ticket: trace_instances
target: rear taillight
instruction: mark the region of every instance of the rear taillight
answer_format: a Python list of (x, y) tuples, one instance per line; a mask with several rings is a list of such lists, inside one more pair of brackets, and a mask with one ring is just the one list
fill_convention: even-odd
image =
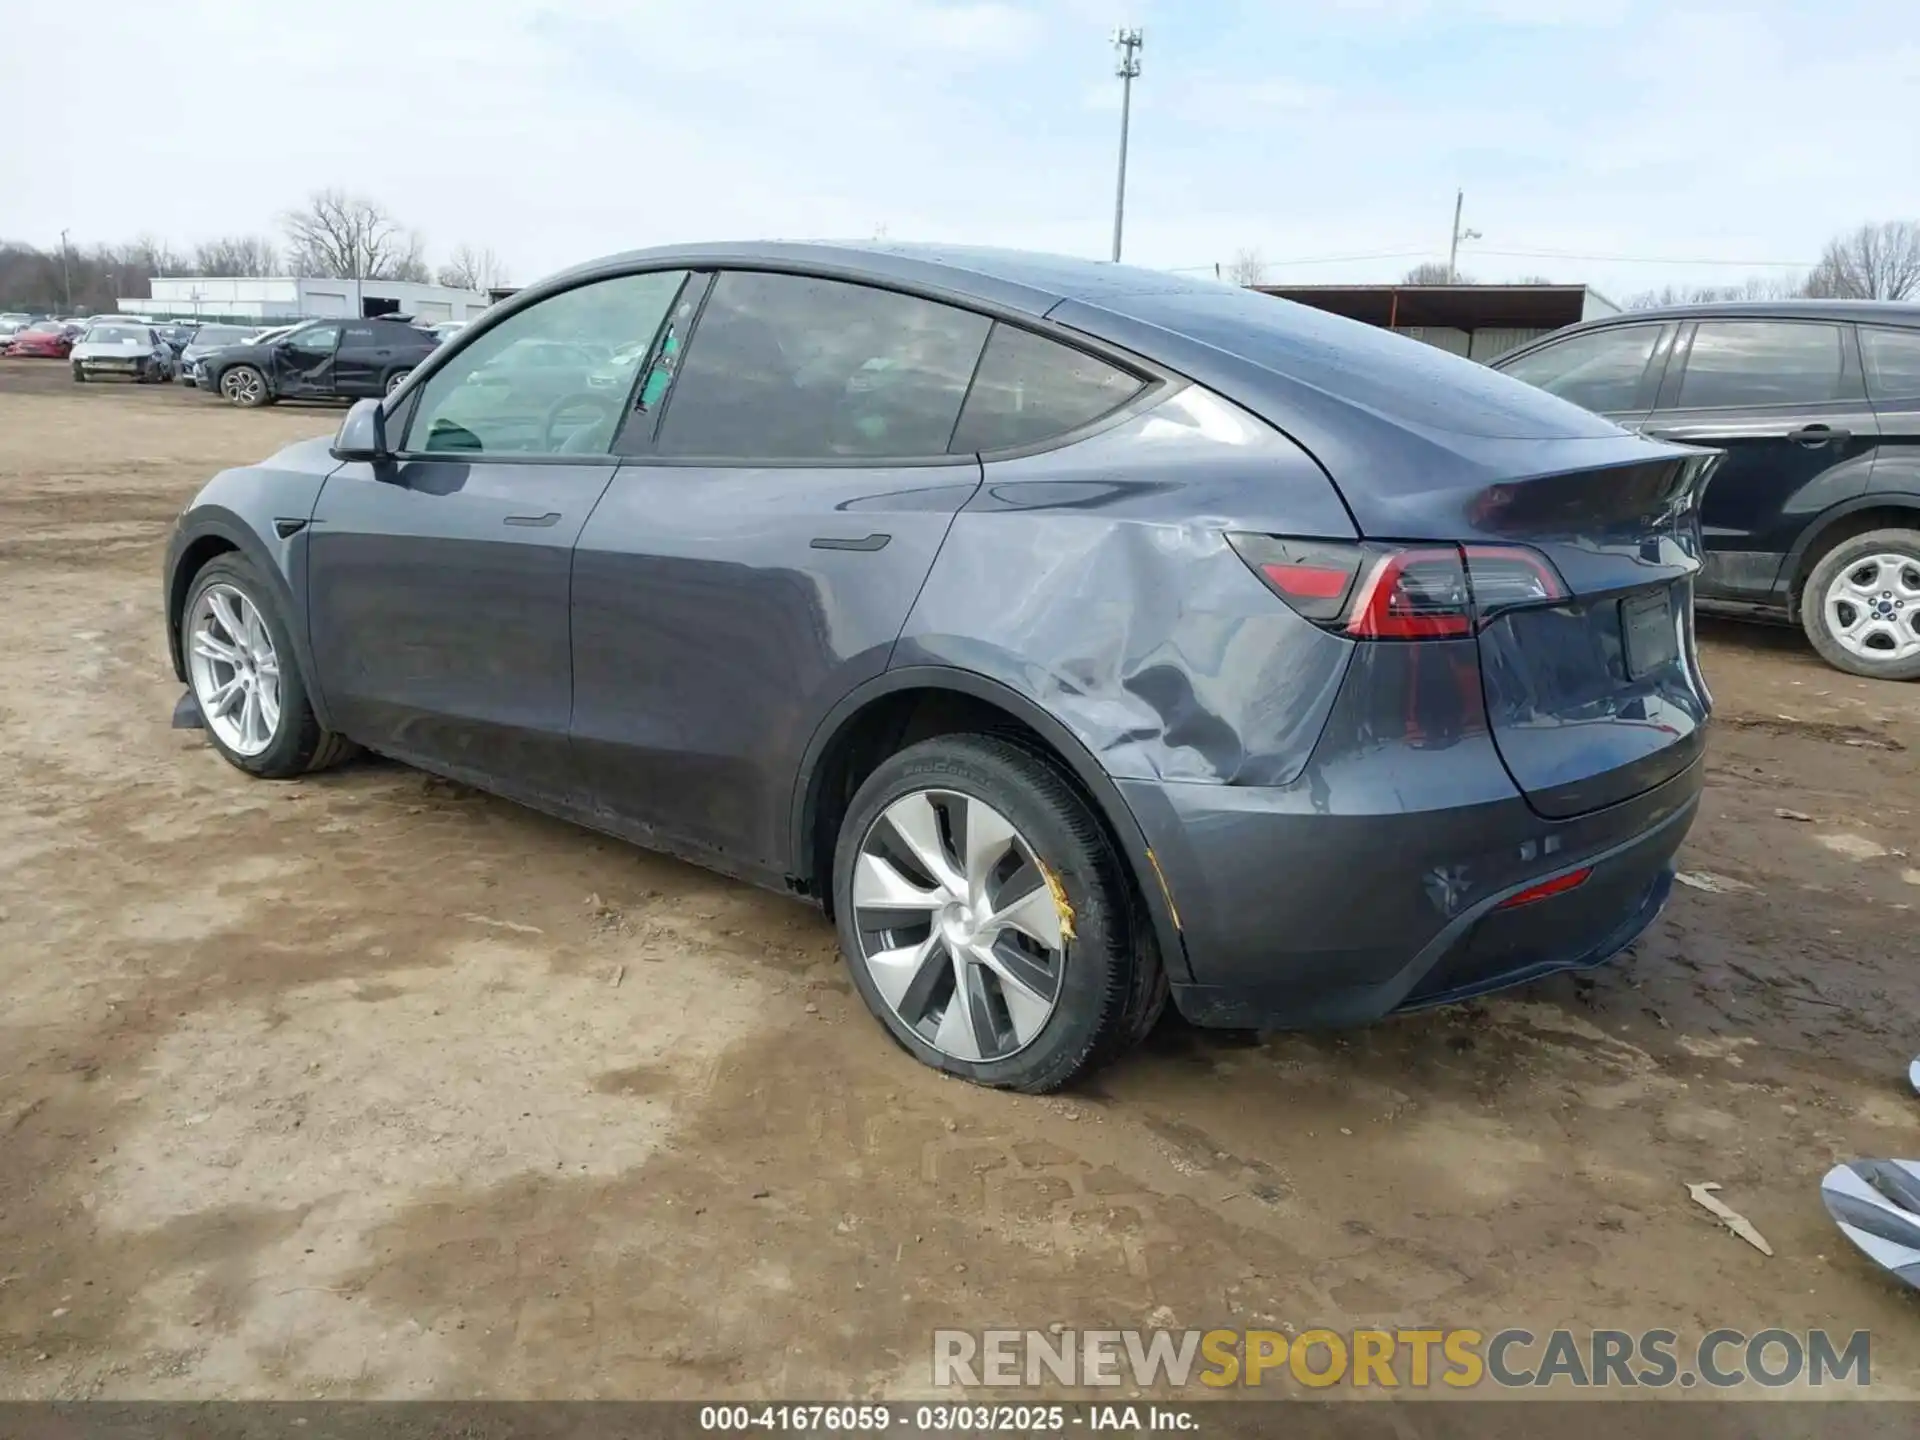
[(1468, 637), (1495, 614), (1519, 606), (1559, 602), (1569, 594), (1548, 561), (1535, 551), (1515, 546), (1402, 545), (1304, 540), (1236, 533), (1226, 537), (1240, 556), (1271, 590), (1304, 618), (1360, 640), (1406, 640)]

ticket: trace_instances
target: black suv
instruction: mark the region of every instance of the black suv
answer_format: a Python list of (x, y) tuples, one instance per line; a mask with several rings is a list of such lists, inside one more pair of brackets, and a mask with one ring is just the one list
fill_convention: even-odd
[(193, 379), (200, 389), (214, 391), (233, 404), (249, 408), (284, 398), (356, 398), (389, 394), (437, 347), (434, 336), (408, 323), (389, 319), (311, 321), (270, 342), (225, 347), (199, 360)]
[(1700, 608), (1800, 623), (1823, 659), (1850, 673), (1894, 680), (1920, 679), (1920, 305), (1854, 300), (1706, 304), (1636, 312), (1573, 326), (1499, 358), (1492, 366), (1650, 436), (1710, 446), (1725, 453), (1701, 501), (1706, 565), (1696, 585)]

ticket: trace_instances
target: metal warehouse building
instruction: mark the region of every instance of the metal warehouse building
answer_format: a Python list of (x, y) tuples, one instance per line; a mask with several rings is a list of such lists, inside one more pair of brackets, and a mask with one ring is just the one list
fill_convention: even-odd
[(1621, 313), (1621, 308), (1584, 285), (1515, 284), (1511, 285), (1366, 285), (1256, 286), (1263, 293), (1382, 327), (1477, 361), (1486, 362), (1534, 338), (1578, 321)]
[(119, 310), (154, 320), (167, 319), (248, 322), (287, 321), (310, 317), (402, 315), (426, 322), (471, 319), (492, 303), (485, 292), (399, 281), (281, 277), (156, 277), (150, 281), (151, 297), (118, 299)]

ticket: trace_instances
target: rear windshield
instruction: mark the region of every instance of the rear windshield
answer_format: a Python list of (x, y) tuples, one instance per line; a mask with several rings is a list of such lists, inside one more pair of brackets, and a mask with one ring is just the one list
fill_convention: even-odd
[(1409, 337), (1250, 290), (1195, 283), (1155, 292), (1098, 297), (1101, 307), (1187, 337), (1401, 424), (1479, 437), (1534, 438), (1600, 437), (1619, 434), (1612, 423), (1532, 386)]

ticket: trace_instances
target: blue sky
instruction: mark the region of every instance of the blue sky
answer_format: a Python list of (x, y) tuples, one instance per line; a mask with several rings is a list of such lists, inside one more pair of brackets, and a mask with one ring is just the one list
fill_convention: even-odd
[[(1386, 280), (1445, 250), (1456, 186), (1482, 239), (1463, 248), (1462, 269), (1484, 280), (1543, 274), (1620, 293), (1671, 282), (1738, 281), (1767, 261), (1812, 261), (1828, 234), (1867, 219), (1920, 218), (1920, 164), (1913, 155), (1920, 47), (1907, 0), (1758, 0), (1746, 5), (1630, 0), (1362, 0), (1317, 4), (1196, 0), (375, 0), (246, 7), (206, 0), (52, 5), (2, 0), (7, 40), (0, 76), (12, 115), (44, 117), (0, 150), (0, 234), (51, 244), (62, 227), (89, 241), (150, 232), (182, 243), (224, 232), (273, 230), (277, 214), (319, 185), (342, 185), (378, 198), (441, 253), (461, 242), (492, 245), (521, 280), (612, 249), (704, 238), (891, 235), (1105, 254), (1109, 239), (1119, 87), (1105, 33), (1129, 20), (1148, 36), (1135, 97), (1127, 259), (1167, 267), (1205, 267), (1257, 248), (1281, 282)], [(129, 126), (103, 93), (144, 74), (173, 107)]]

